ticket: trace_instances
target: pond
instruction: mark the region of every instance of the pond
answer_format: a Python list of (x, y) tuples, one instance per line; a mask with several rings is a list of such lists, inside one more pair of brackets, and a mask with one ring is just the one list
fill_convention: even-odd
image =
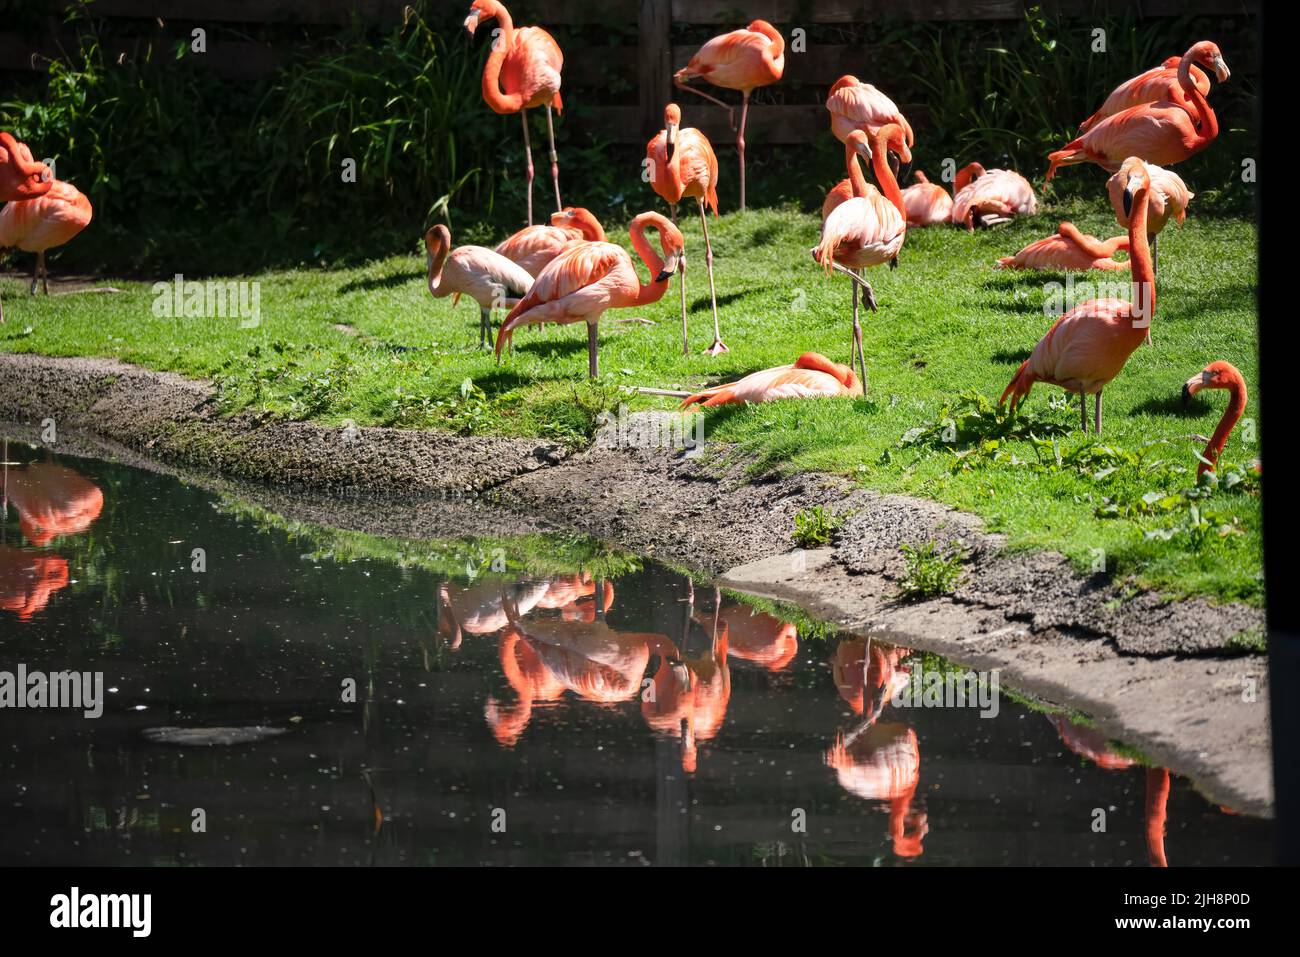
[[(0, 864), (299, 865), (713, 864), (769, 866), (979, 864), (1261, 864), (1270, 861), (1271, 823), (1209, 804), (1188, 781), (1090, 728), (1086, 716), (1055, 713), (987, 676), (966, 685), (952, 662), (862, 636), (838, 634), (787, 609), (723, 593), (660, 565), (573, 537), (401, 542), (288, 521), (244, 501), (123, 464), (61, 456), (14, 441), (7, 444), (0, 565)], [(88, 672), (82, 707), (51, 707), (58, 672)], [(917, 693), (935, 676), (971, 693), (935, 701)], [(102, 673), (102, 696), (93, 709), (94, 673)]]

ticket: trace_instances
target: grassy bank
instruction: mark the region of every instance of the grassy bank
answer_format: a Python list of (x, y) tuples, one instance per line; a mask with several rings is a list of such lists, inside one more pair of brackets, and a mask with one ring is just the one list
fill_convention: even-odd
[[(1181, 383), (1213, 359), (1237, 364), (1253, 388), (1257, 380), (1255, 226), (1244, 220), (1193, 216), (1163, 236), (1154, 347), (1139, 349), (1105, 395), (1105, 433), (1100, 444), (1073, 431), (1079, 411), (1053, 400), (1061, 391), (1039, 386), (1017, 423), (959, 403), (972, 390), (993, 401), (1051, 320), (1043, 309), (1063, 275), (1000, 272), (991, 263), (1068, 218), (1099, 236), (1118, 231), (1097, 203), (1053, 208), (1033, 219), (974, 236), (954, 229), (915, 231), (908, 238), (898, 270), (872, 274), (882, 311), (865, 322), (870, 394), (866, 400), (784, 403), (710, 413), (709, 438), (735, 444), (755, 469), (817, 469), (844, 473), (873, 488), (928, 496), (980, 514), (1015, 547), (1056, 547), (1087, 569), (1104, 557), (1106, 569), (1171, 592), (1262, 602), (1259, 499), (1251, 481), (1190, 498), (1199, 444), (1186, 436), (1212, 432), (1228, 397), (1207, 391), (1184, 413), (1178, 404)], [(149, 284), (116, 281), (122, 292), (29, 298), (17, 278), (0, 280), (9, 322), (0, 329), (0, 350), (106, 357), (218, 380), (225, 408), (320, 421), (554, 437), (579, 445), (589, 436), (597, 413), (625, 401), (631, 409), (672, 407), (673, 401), (628, 395), (621, 386), (692, 388), (791, 360), (808, 348), (848, 361), (848, 287), (842, 277), (827, 280), (809, 259), (819, 219), (792, 211), (768, 210), (722, 217), (712, 229), (723, 334), (732, 351), (715, 359), (697, 354), (712, 338), (699, 227), (686, 224), (693, 355), (682, 357), (676, 281), (663, 301), (636, 313), (655, 325), (602, 323), (602, 380), (586, 382), (585, 334), (574, 327), (519, 332), (515, 353), (500, 364), (477, 348), (477, 306), (429, 298), (418, 251), (348, 270), (307, 269), (260, 274), (260, 326), (242, 329), (238, 319), (155, 318)], [(1225, 463), (1242, 463), (1258, 455), (1258, 390), (1225, 453)], [(1069, 175), (1102, 180), (1101, 172), (1088, 168)]]

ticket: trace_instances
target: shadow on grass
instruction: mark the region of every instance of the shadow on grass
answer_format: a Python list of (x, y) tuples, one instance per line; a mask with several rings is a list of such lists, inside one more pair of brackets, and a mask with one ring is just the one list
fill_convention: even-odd
[(1185, 418), (1193, 418), (1205, 415), (1214, 409), (1212, 403), (1199, 395), (1194, 397), (1185, 410), (1180, 392), (1174, 392), (1166, 395), (1149, 397), (1133, 407), (1132, 412), (1141, 414)]
[(413, 272), (406, 272), (375, 278), (355, 279), (348, 282), (339, 287), (338, 292), (342, 294), (359, 291), (370, 291), (394, 288), (404, 285), (413, 280), (426, 278), (423, 270)]
[(1028, 359), (1032, 352), (1032, 347), (1020, 349), (999, 349), (990, 354), (990, 360), (996, 363), (1018, 365)]

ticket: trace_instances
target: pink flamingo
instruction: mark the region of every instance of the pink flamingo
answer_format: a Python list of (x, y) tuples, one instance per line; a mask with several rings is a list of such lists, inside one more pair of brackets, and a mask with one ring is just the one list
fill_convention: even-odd
[(430, 293), (437, 299), (454, 293), (456, 303), (462, 294), (476, 301), (480, 308), (480, 349), (492, 339), (491, 312), (497, 308), (512, 308), (533, 285), (533, 277), (521, 267), (498, 253), (484, 247), (469, 245), (452, 249), (449, 228), (439, 223), (428, 230), (425, 237), (428, 260), (427, 282)]
[(1034, 383), (1040, 381), (1056, 385), (1080, 395), (1081, 427), (1087, 433), (1086, 394), (1095, 394), (1094, 432), (1101, 433), (1101, 391), (1119, 373), (1134, 350), (1144, 341), (1155, 312), (1155, 280), (1146, 233), (1147, 201), (1151, 184), (1144, 165), (1134, 165), (1125, 189), (1125, 205), (1130, 211), (1129, 237), (1134, 303), (1113, 298), (1085, 301), (1062, 316), (1040, 340), (1027, 360), (1020, 366), (1000, 398), (1000, 405), (1011, 396), (1013, 413), (1018, 402), (1029, 393)]
[[(850, 133), (846, 143), (846, 161), (853, 196), (833, 205), (823, 223), (820, 243), (812, 251), (813, 257), (829, 273), (833, 269), (849, 274), (853, 283), (852, 319), (853, 329), (851, 364), (857, 360), (864, 394), (867, 384), (864, 353), (858, 311), (858, 288), (860, 284), (866, 305), (874, 312), (878, 307), (871, 286), (857, 270), (885, 263), (895, 264), (906, 235), (905, 208), (901, 192), (885, 155), (892, 149), (898, 153), (905, 164), (912, 158), (901, 126), (891, 123), (877, 129), (873, 146), (868, 146), (865, 133), (856, 130)], [(881, 191), (867, 182), (858, 161), (861, 156), (872, 162)], [(832, 200), (828, 197), (824, 212)]]
[[(1185, 217), (1187, 207), (1194, 196), (1179, 175), (1162, 167), (1146, 162), (1145, 167), (1151, 182), (1151, 187), (1148, 205), (1148, 235), (1152, 249), (1153, 266), (1158, 274), (1158, 236), (1171, 216), (1180, 226)], [(1119, 225), (1126, 229), (1128, 225), (1128, 212), (1124, 209), (1123, 198), (1124, 185), (1127, 181), (1129, 164), (1144, 162), (1134, 157), (1125, 163), (1107, 182), (1108, 195)]]
[(501, 34), (494, 39), (482, 76), (482, 93), (489, 107), (498, 114), (520, 113), (522, 121), (526, 156), (528, 225), (532, 225), (532, 188), (534, 173), (527, 114), (527, 109), (545, 106), (549, 141), (549, 154), (557, 211), (563, 209), (558, 180), (558, 158), (555, 147), (552, 112), (561, 113), (563, 107), (560, 91), (563, 54), (553, 37), (541, 27), (514, 27), (510, 14), (498, 0), (474, 0), (464, 24), (470, 36), (474, 35), (481, 22), (497, 19)]
[[(1187, 102), (1166, 100), (1132, 106), (1101, 120), (1061, 149), (1049, 154), (1048, 182), (1052, 179), (1058, 168), (1092, 161), (1112, 173), (1126, 157), (1136, 156), (1151, 163), (1166, 165), (1180, 162), (1204, 150), (1218, 137), (1218, 122), (1203, 93), (1197, 87), (1191, 76), (1192, 50), (1180, 62), (1176, 77)], [(1231, 75), (1221, 55), (1216, 53), (1211, 59), (1219, 82), (1226, 82)]]
[[(620, 246), (606, 242), (575, 242), (543, 269), (528, 293), (512, 310), (501, 325), (496, 342), (496, 354), (499, 362), (502, 346), (510, 342), (515, 328), (528, 323), (567, 324), (582, 321), (588, 326), (589, 375), (593, 379), (599, 375), (597, 323), (607, 309), (646, 305), (659, 301), (664, 295), (684, 249), (684, 241), (680, 232), (668, 219), (657, 213), (647, 212), (637, 216), (628, 228), (632, 245), (653, 278), (649, 284), (642, 284), (629, 254)], [(647, 227), (658, 230), (663, 257), (657, 255), (644, 234)]]
[(929, 830), (927, 813), (911, 807), (919, 781), (920, 762), (919, 743), (914, 729), (900, 723), (874, 723), (867, 721), (847, 736), (839, 733), (824, 759), (826, 764), (835, 770), (838, 782), (844, 789), (864, 800), (889, 802), (889, 828), (895, 854), (904, 858), (920, 857), (923, 851), (923, 839)]
[[(892, 99), (870, 83), (865, 83), (850, 75), (845, 75), (835, 82), (829, 92), (825, 106), (831, 114), (832, 132), (840, 142), (845, 143), (849, 134), (856, 128), (872, 136), (881, 126), (894, 122), (903, 129), (908, 147), (914, 146), (914, 134), (908, 122)], [(899, 172), (896, 164), (893, 172)]]
[(1218, 461), (1230, 435), (1244, 412), (1248, 401), (1248, 392), (1244, 378), (1238, 369), (1228, 362), (1216, 361), (1206, 366), (1201, 372), (1187, 380), (1183, 385), (1182, 396), (1184, 407), (1188, 405), (1195, 394), (1203, 389), (1221, 389), (1229, 391), (1229, 401), (1214, 433), (1207, 444), (1197, 471), (1198, 480), (1203, 473), (1216, 470)]
[(1056, 234), (1030, 243), (1013, 256), (999, 258), (998, 268), (1050, 270), (1128, 270), (1130, 263), (1117, 261), (1112, 258), (1116, 250), (1129, 248), (1128, 235), (1119, 236), (1103, 241), (1094, 236), (1081, 233), (1072, 223), (1062, 222)]
[[(690, 196), (696, 199), (706, 247), (706, 261), (716, 338), (705, 352), (712, 356), (729, 350), (721, 340), (713, 272), (713, 255), (707, 229), (706, 204), (717, 217), (718, 203), (716, 188), (718, 173), (718, 162), (710, 143), (699, 130), (692, 128), (679, 129), (681, 121), (680, 106), (670, 103), (665, 107), (664, 116), (665, 128), (649, 141), (646, 150), (652, 188), (669, 204), (673, 222), (676, 223), (676, 210), (683, 197)], [(682, 328), (683, 332), (683, 355), (688, 354), (686, 299), (686, 263), (684, 255), (679, 261)]]
[(931, 183), (923, 171), (917, 170), (912, 174), (916, 182), (902, 191), (906, 215), (906, 220), (909, 227), (925, 227), (948, 223), (951, 219), (953, 200), (945, 188), (938, 184)]
[(44, 291), (48, 296), (48, 272), (45, 265), (45, 252), (68, 242), (82, 231), (92, 219), (93, 212), (89, 199), (70, 183), (54, 179), (45, 195), (33, 199), (10, 202), (0, 209), (0, 254), (14, 248), (37, 253), (30, 290), (35, 296), (38, 278)]
[(598, 219), (586, 208), (568, 207), (552, 214), (550, 225), (532, 225), (518, 231), (496, 246), (495, 251), (518, 265), (535, 278), (544, 266), (557, 256), (568, 244), (576, 240), (605, 241), (606, 234)]
[(955, 182), (951, 221), (972, 231), (976, 225), (989, 226), (1004, 222), (1018, 215), (1034, 215), (1036, 211), (1036, 198), (1032, 187), (1022, 175), (1014, 171), (999, 169), (985, 170), (980, 163), (971, 163), (958, 172)]
[(737, 130), (737, 144), (740, 168), (740, 210), (746, 210), (745, 167), (745, 145), (744, 134), (750, 95), (755, 88), (775, 83), (782, 78), (784, 67), (784, 38), (771, 24), (763, 20), (754, 20), (747, 27), (711, 39), (692, 57), (686, 66), (674, 74), (674, 82), (679, 88), (695, 93), (728, 110), (729, 117), (734, 117), (734, 109), (717, 98), (688, 85), (687, 81), (700, 77), (717, 87), (742, 91), (742, 107), (739, 128), (732, 122), (732, 128)]
[[(47, 194), (53, 185), (53, 176), (48, 166), (33, 159), (30, 149), (7, 132), (0, 131), (0, 202), (11, 202), (37, 199)], [(0, 301), (0, 323), (4, 322), (3, 305)]]
[[(1177, 103), (1190, 111), (1191, 107), (1178, 80), (1178, 69), (1184, 57), (1173, 56), (1166, 59), (1161, 66), (1152, 68), (1120, 84), (1108, 97), (1099, 109), (1079, 126), (1079, 132), (1086, 132), (1102, 120), (1126, 109), (1146, 103), (1167, 101)], [(1209, 78), (1195, 63), (1217, 72), (1216, 59), (1223, 59), (1217, 45), (1209, 41), (1201, 41), (1190, 48), (1184, 56), (1192, 61), (1189, 72), (1195, 87), (1204, 95), (1209, 95)]]
[(793, 364), (771, 368), (753, 373), (736, 382), (713, 387), (687, 397), (680, 407), (685, 408), (695, 403), (708, 407), (720, 405), (765, 402), (789, 398), (838, 397), (863, 395), (863, 389), (851, 367), (835, 363), (818, 353), (808, 352), (801, 355)]

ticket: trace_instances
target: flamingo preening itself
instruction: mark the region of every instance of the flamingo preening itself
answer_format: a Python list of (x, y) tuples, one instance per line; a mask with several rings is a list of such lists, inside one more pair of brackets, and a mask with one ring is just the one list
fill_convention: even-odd
[[(910, 125), (893, 100), (872, 84), (863, 82), (851, 75), (844, 75), (831, 86), (825, 106), (831, 115), (831, 131), (841, 143), (847, 142), (848, 135), (857, 128), (872, 137), (879, 128), (889, 123), (895, 123), (902, 128), (909, 148), (914, 145), (914, 135)], [(893, 172), (899, 172), (896, 164)]]
[(495, 251), (518, 265), (535, 278), (545, 266), (573, 241), (605, 241), (606, 234), (598, 219), (587, 209), (580, 207), (568, 207), (551, 215), (550, 225), (532, 225), (518, 231), (496, 246)]
[(701, 78), (717, 87), (742, 91), (742, 106), (739, 126), (732, 122), (732, 128), (736, 129), (740, 176), (740, 210), (746, 210), (745, 163), (745, 129), (750, 95), (755, 88), (775, 83), (781, 79), (784, 69), (784, 38), (771, 24), (763, 20), (754, 20), (747, 27), (711, 39), (692, 57), (686, 66), (674, 74), (674, 82), (679, 88), (695, 93), (728, 110), (729, 117), (734, 115), (733, 108), (712, 95), (688, 85), (689, 80)]
[[(858, 273), (861, 269), (886, 263), (894, 265), (906, 235), (905, 205), (886, 155), (891, 150), (898, 152), (904, 164), (912, 158), (901, 126), (890, 123), (877, 130), (873, 144), (868, 145), (866, 134), (859, 130), (851, 132), (846, 143), (846, 162), (852, 196), (846, 199), (828, 197), (823, 207), (824, 218), (820, 242), (812, 251), (813, 257), (829, 273), (833, 269), (850, 275), (852, 284), (852, 348), (850, 363), (858, 362), (864, 395), (867, 382), (858, 305), (858, 285), (861, 289), (865, 303), (874, 312), (878, 306), (871, 285)], [(871, 160), (880, 188), (868, 184), (859, 164), (859, 158)], [(831, 192), (843, 194), (844, 182)]]
[(1248, 393), (1245, 381), (1239, 370), (1231, 364), (1223, 361), (1216, 361), (1205, 367), (1202, 371), (1185, 382), (1182, 389), (1182, 397), (1185, 408), (1195, 394), (1203, 389), (1221, 389), (1229, 391), (1229, 401), (1215, 431), (1207, 444), (1197, 471), (1198, 479), (1205, 471), (1215, 471), (1220, 456), (1231, 433), (1242, 416), (1248, 401)]
[[(1181, 59), (1177, 72), (1177, 82), (1184, 96), (1178, 101), (1167, 100), (1137, 104), (1101, 119), (1086, 132), (1059, 150), (1049, 154), (1048, 182), (1052, 179), (1058, 167), (1093, 162), (1114, 173), (1126, 157), (1136, 156), (1150, 163), (1165, 165), (1180, 162), (1204, 150), (1218, 137), (1218, 120), (1190, 73), (1195, 46)], [(1220, 83), (1228, 81), (1231, 73), (1215, 46), (1211, 62)]]
[[(665, 216), (648, 211), (637, 216), (628, 227), (632, 246), (649, 270), (652, 282), (643, 285), (628, 252), (620, 246), (606, 242), (579, 242), (572, 244), (542, 270), (528, 293), (511, 311), (501, 325), (496, 342), (496, 354), (499, 361), (503, 346), (511, 341), (514, 329), (529, 323), (587, 323), (588, 330), (589, 376), (594, 379), (599, 375), (597, 323), (607, 309), (645, 305), (660, 301), (685, 249), (681, 232)], [(655, 252), (645, 234), (647, 227), (658, 230), (663, 258)]]
[[(1192, 109), (1178, 80), (1178, 69), (1183, 57), (1173, 56), (1166, 59), (1161, 66), (1152, 68), (1120, 84), (1108, 97), (1099, 109), (1079, 126), (1080, 133), (1086, 132), (1102, 120), (1126, 109), (1146, 103), (1167, 101), (1177, 103), (1187, 109)], [(1212, 41), (1201, 41), (1190, 48), (1185, 56), (1191, 59), (1189, 73), (1196, 88), (1204, 95), (1209, 95), (1209, 80), (1206, 74), (1197, 64), (1217, 73), (1216, 59), (1222, 59), (1219, 49)]]
[(428, 230), (425, 237), (428, 260), (427, 282), (430, 293), (436, 298), (465, 295), (474, 300), (480, 307), (480, 348), (492, 341), (491, 314), (494, 309), (512, 308), (531, 287), (534, 280), (525, 269), (491, 249), (470, 245), (452, 248), (450, 230), (439, 223)]
[(37, 198), (10, 202), (0, 209), (0, 255), (12, 248), (37, 253), (29, 292), (35, 296), (38, 280), (48, 296), (48, 273), (45, 263), (45, 252), (68, 242), (82, 231), (92, 219), (93, 212), (89, 199), (71, 184), (60, 180), (53, 180), (48, 191)]
[(790, 398), (847, 397), (863, 395), (863, 387), (851, 367), (833, 362), (819, 353), (808, 352), (801, 355), (794, 363), (755, 372), (735, 382), (707, 389), (686, 398), (681, 405), (683, 409), (697, 402), (705, 407), (729, 404), (758, 403)]
[(964, 225), (970, 232), (977, 226), (990, 226), (1005, 222), (1018, 215), (1034, 215), (1036, 211), (1036, 197), (1032, 187), (1022, 175), (1014, 171), (1001, 169), (985, 170), (980, 163), (970, 163), (956, 174), (951, 220), (955, 225)]
[(510, 14), (498, 0), (474, 0), (464, 25), (472, 38), (481, 22), (497, 19), (501, 33), (494, 38), (482, 77), (482, 93), (489, 107), (499, 114), (519, 113), (522, 120), (526, 158), (527, 193), (527, 224), (533, 225), (532, 188), (534, 173), (527, 110), (544, 105), (546, 111), (549, 143), (549, 155), (557, 211), (562, 210), (558, 177), (558, 156), (555, 148), (552, 108), (559, 114), (563, 106), (560, 94), (563, 54), (553, 37), (541, 27), (514, 27)]
[(1129, 248), (1128, 235), (1119, 236), (1103, 241), (1094, 236), (1081, 233), (1071, 222), (1061, 222), (1057, 234), (1030, 243), (1013, 256), (999, 258), (997, 268), (1082, 271), (1091, 269), (1108, 270), (1128, 270), (1131, 264), (1111, 258), (1117, 250)]
[[(46, 164), (35, 161), (29, 148), (7, 132), (0, 131), (0, 202), (6, 203), (36, 199), (47, 194), (54, 184), (52, 173)], [(4, 322), (3, 307), (0, 302), (0, 323)]]
[[(1178, 174), (1150, 163), (1144, 163), (1151, 182), (1151, 188), (1148, 203), (1148, 235), (1152, 249), (1153, 267), (1158, 274), (1159, 258), (1158, 237), (1171, 217), (1180, 225), (1184, 220), (1187, 208), (1194, 195)], [(1126, 161), (1117, 172), (1107, 180), (1108, 195), (1119, 225), (1125, 229), (1128, 225), (1128, 214), (1124, 207), (1123, 194), (1130, 164), (1144, 162), (1134, 157)]]
[[(676, 224), (676, 208), (684, 196), (696, 198), (706, 249), (706, 261), (715, 331), (714, 343), (705, 351), (711, 356), (729, 350), (721, 340), (713, 270), (713, 256), (707, 228), (706, 204), (717, 217), (718, 205), (716, 186), (718, 175), (718, 162), (710, 143), (703, 133), (693, 128), (680, 128), (681, 112), (678, 104), (669, 104), (664, 111), (665, 128), (649, 141), (646, 150), (651, 187), (669, 204), (673, 220)], [(686, 303), (686, 260), (684, 254), (679, 260), (683, 354), (689, 354)]]
[(1095, 394), (1094, 430), (1101, 433), (1101, 391), (1121, 371), (1129, 356), (1145, 339), (1155, 311), (1155, 279), (1147, 237), (1147, 202), (1151, 183), (1144, 165), (1134, 164), (1125, 187), (1125, 207), (1130, 216), (1129, 241), (1131, 259), (1133, 302), (1112, 298), (1088, 300), (1070, 310), (1053, 324), (1012, 378), (999, 401), (1012, 400), (1012, 412), (1037, 381), (1057, 385), (1080, 396), (1082, 431), (1087, 432), (1086, 394)]
[(952, 197), (943, 186), (930, 182), (923, 171), (915, 170), (912, 175), (916, 183), (902, 190), (906, 214), (906, 220), (909, 227), (925, 227), (947, 223), (951, 221), (953, 201)]

